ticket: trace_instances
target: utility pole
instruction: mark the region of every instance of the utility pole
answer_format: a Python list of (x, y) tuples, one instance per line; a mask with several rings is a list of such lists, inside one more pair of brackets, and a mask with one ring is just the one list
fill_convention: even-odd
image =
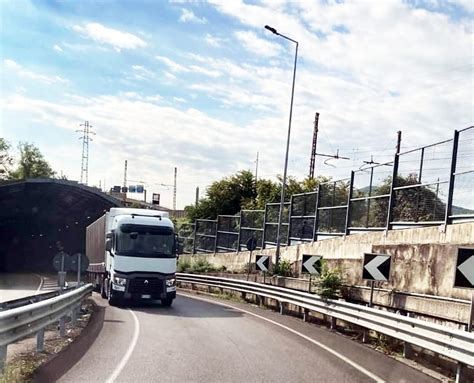
[(124, 177), (123, 186), (124, 188), (127, 187), (127, 160), (125, 160), (124, 167)]
[(258, 175), (259, 156), (259, 152), (257, 152), (256, 161), (255, 178), (255, 187), (257, 187)]
[(195, 202), (195, 206), (197, 206), (199, 199), (199, 187), (196, 187), (196, 193)]
[(85, 123), (79, 126), (83, 126), (83, 129), (75, 131), (82, 133), (82, 137), (78, 138), (83, 140), (83, 144), (82, 149), (81, 170), (80, 183), (84, 185), (84, 178), (85, 180), (85, 185), (88, 185), (88, 166), (89, 146), (89, 142), (94, 140), (89, 135), (96, 135), (91, 129), (92, 127), (87, 120)]
[(175, 167), (174, 170), (174, 181), (173, 198), (173, 210), (176, 210), (176, 206), (177, 188), (177, 167)]
[(316, 155), (317, 141), (318, 129), (319, 117), (319, 113), (315, 114), (314, 126), (313, 137), (311, 153), (310, 164), (309, 174), (309, 178), (314, 178), (315, 163)]

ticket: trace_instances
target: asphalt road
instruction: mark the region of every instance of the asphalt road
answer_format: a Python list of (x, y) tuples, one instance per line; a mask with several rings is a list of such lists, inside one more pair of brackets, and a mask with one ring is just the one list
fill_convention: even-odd
[(424, 383), (435, 381), (424, 374), (354, 341), (301, 321), (250, 305), (219, 301), (225, 305), (232, 305), (232, 308), (183, 296), (178, 297), (171, 308), (161, 308), (159, 304), (126, 308), (110, 307), (95, 294), (95, 301), (103, 307), (104, 320), (103, 327), (96, 340), (79, 361), (61, 377), (60, 382), (236, 382), (368, 382), (375, 381)]

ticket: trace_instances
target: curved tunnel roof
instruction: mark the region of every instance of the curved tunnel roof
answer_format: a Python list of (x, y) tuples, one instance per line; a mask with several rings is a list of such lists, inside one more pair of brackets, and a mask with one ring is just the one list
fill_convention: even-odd
[(0, 271), (17, 271), (21, 270), (38, 271), (52, 271), (52, 259), (61, 247), (69, 254), (85, 251), (85, 228), (112, 207), (122, 206), (120, 201), (102, 192), (98, 189), (79, 184), (73, 181), (53, 179), (28, 179), (21, 181), (13, 181), (0, 184)]

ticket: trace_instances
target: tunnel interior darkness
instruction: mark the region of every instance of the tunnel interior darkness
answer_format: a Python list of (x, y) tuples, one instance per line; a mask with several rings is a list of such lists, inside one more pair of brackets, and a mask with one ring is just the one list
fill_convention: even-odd
[(52, 260), (61, 248), (68, 254), (85, 253), (85, 228), (112, 207), (120, 206), (120, 201), (105, 194), (97, 189), (85, 186), (72, 181), (49, 179), (29, 179), (24, 181), (18, 181), (0, 184), (0, 272), (32, 271), (36, 272), (53, 271)]

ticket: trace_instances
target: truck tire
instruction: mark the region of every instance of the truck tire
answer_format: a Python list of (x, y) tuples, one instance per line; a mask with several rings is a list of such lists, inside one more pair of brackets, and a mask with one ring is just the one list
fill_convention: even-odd
[(105, 287), (106, 280), (105, 279), (99, 284), (100, 288), (100, 294), (103, 299), (107, 299), (107, 293)]
[(165, 298), (167, 299), (162, 299), (161, 301), (161, 305), (164, 307), (171, 307), (173, 300), (172, 298)]
[(108, 287), (108, 302), (110, 306), (120, 306), (122, 302), (122, 300), (116, 296), (114, 296), (114, 293), (112, 287), (111, 282), (109, 282)]

